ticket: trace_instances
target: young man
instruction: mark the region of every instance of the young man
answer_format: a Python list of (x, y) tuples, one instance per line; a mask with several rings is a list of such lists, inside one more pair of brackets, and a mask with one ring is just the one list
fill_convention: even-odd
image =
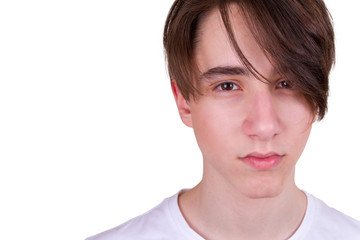
[(321, 0), (228, 0), (176, 0), (170, 12), (165, 27), (164, 42), (173, 91), (180, 116), (185, 125), (192, 127), (203, 156), (203, 178), (197, 186), (190, 190), (183, 190), (148, 212), (117, 227), (88, 239), (95, 240), (138, 239), (227, 239), (360, 239), (360, 223), (353, 219), (327, 206), (321, 201), (299, 189), (294, 182), (295, 166), (306, 144), (313, 122), (324, 117), (327, 105), (328, 87), (328, 75), (334, 61), (334, 38), (332, 25), (325, 5)]

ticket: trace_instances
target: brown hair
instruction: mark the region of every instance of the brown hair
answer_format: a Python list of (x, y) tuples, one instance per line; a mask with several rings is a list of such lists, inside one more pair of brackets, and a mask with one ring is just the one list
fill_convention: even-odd
[(284, 75), (303, 95), (314, 111), (317, 111), (318, 119), (322, 119), (327, 111), (328, 83), (328, 76), (335, 59), (334, 33), (331, 18), (323, 0), (200, 0), (176, 0), (171, 8), (166, 21), (163, 40), (167, 59), (170, 78), (175, 79), (180, 90), (185, 99), (195, 98), (201, 93), (198, 87), (198, 77), (197, 68), (194, 58), (199, 23), (211, 10), (218, 8), (228, 35), (229, 40), (240, 59), (252, 74), (259, 79), (265, 79), (251, 64), (244, 55), (236, 42), (229, 17), (229, 7), (231, 3), (236, 3), (244, 15), (250, 30), (259, 45), (264, 51), (278, 72)]

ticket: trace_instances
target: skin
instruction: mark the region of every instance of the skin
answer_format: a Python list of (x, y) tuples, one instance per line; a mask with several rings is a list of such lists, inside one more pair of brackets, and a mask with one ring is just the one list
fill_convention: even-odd
[[(201, 73), (200, 84), (203, 94), (196, 99), (185, 100), (178, 89), (174, 79), (172, 87), (180, 116), (185, 125), (193, 128), (199, 146), (203, 156), (203, 177), (199, 185), (179, 196), (179, 206), (189, 225), (205, 239), (270, 239), (287, 239), (294, 233), (301, 223), (306, 210), (306, 195), (298, 189), (294, 182), (295, 166), (307, 142), (315, 115), (305, 100), (288, 80), (279, 75), (252, 36), (240, 12), (233, 6), (230, 16), (237, 41), (245, 56), (258, 71), (270, 81), (270, 83), (261, 82), (248, 72), (233, 50), (229, 42), (218, 10), (211, 11), (202, 21), (199, 30), (198, 42), (195, 52), (195, 59)], [(257, 169), (243, 161), (244, 157), (255, 153), (260, 154), (274, 153), (281, 158), (279, 164), (269, 169)]]

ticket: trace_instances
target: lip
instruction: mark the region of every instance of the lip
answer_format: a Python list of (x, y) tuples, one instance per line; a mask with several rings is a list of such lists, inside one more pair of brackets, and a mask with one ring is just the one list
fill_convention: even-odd
[(240, 161), (241, 160), (249, 166), (257, 170), (270, 170), (276, 168), (280, 163), (284, 156), (274, 152), (267, 153), (265, 154), (255, 152), (249, 154), (244, 157), (240, 157)]

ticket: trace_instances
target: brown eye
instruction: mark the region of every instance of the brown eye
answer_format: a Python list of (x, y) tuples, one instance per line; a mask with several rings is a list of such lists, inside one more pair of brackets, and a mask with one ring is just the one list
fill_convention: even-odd
[(282, 81), (278, 83), (277, 88), (290, 89), (292, 88), (292, 85), (287, 81)]
[(224, 91), (229, 91), (234, 90), (236, 85), (234, 83), (230, 82), (226, 82), (221, 84), (217, 87), (220, 89)]

